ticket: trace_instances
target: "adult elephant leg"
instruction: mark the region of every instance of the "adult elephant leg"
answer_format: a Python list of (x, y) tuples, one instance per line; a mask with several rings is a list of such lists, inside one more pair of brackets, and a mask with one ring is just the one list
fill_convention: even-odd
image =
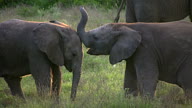
[(155, 2), (158, 0), (153, 0), (153, 1), (151, 0), (151, 2), (147, 2), (143, 1), (140, 3), (136, 3), (135, 6), (135, 11), (136, 21), (139, 22), (160, 22), (159, 14), (158, 3)]
[(127, 95), (131, 94), (134, 96), (137, 96), (138, 95), (137, 82), (136, 72), (133, 65), (132, 60), (127, 60), (126, 63), (126, 67), (124, 79), (124, 86), (125, 92), (125, 96), (129, 96)]
[(189, 1), (190, 3), (190, 7), (189, 5), (190, 10), (188, 11), (190, 11), (190, 15), (189, 15), (191, 23), (192, 21), (192, 1), (191, 0)]
[(58, 66), (54, 64), (53, 63), (51, 67), (52, 69), (52, 94), (57, 97), (58, 97), (61, 89), (61, 72), (59, 66)]
[(137, 22), (135, 12), (134, 8), (135, 10), (133, 0), (126, 0), (126, 16), (125, 14), (126, 18), (126, 22), (128, 23)]
[(139, 90), (141, 95), (142, 96), (146, 97), (144, 96), (150, 97), (150, 98), (154, 96), (156, 87), (158, 80), (159, 71), (158, 70), (158, 65), (154, 56), (150, 53), (151, 51), (144, 48), (140, 48), (135, 56), (135, 62), (134, 60), (135, 65), (137, 78)]
[(8, 85), (11, 91), (12, 95), (21, 97), (21, 98), (25, 99), (21, 88), (20, 82), (22, 78), (18, 77), (4, 77), (4, 79)]
[(35, 82), (37, 89), (39, 95), (42, 96), (50, 95), (51, 83), (51, 69), (50, 71), (51, 67), (48, 59), (46, 56), (47, 55), (39, 54), (34, 54), (29, 57), (30, 66), (30, 70), (32, 75), (35, 80)]

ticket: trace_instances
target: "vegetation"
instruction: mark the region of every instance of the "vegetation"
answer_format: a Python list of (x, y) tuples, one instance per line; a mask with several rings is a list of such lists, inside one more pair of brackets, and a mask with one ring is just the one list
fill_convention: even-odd
[(51, 7), (55, 4), (60, 4), (64, 6), (65, 7), (70, 7), (76, 5), (87, 5), (98, 6), (102, 6), (106, 8), (110, 8), (115, 7), (120, 4), (121, 0), (0, 0), (0, 7), (11, 6), (13, 6), (19, 4), (24, 4), (32, 6), (36, 6), (40, 8), (46, 9)]
[[(37, 95), (35, 84), (33, 78), (30, 76), (24, 77), (22, 81), (22, 88), (24, 93), (26, 97), (27, 102), (23, 102), (21, 99), (12, 96), (8, 87), (3, 78), (0, 78), (0, 108), (6, 107), (9, 108), (188, 108), (192, 107), (192, 102), (185, 100), (183, 92), (179, 87), (163, 82), (159, 82), (156, 93), (156, 97), (152, 100), (146, 99), (139, 97), (133, 97), (125, 98), (123, 90), (123, 79), (125, 66), (125, 62), (122, 62), (115, 65), (110, 65), (108, 60), (108, 56), (95, 56), (87, 55), (86, 52), (87, 49), (84, 46), (84, 58), (83, 62), (82, 75), (78, 89), (76, 101), (72, 102), (70, 100), (70, 94), (72, 73), (70, 73), (62, 66), (62, 88), (60, 98), (60, 104), (56, 103), (49, 97), (44, 98)], [(60, 7), (60, 5), (55, 5), (46, 10), (37, 8), (36, 6), (16, 5), (18, 6), (8, 8), (4, 8), (0, 10), (0, 22), (10, 19), (16, 18), (19, 19), (35, 21), (41, 21), (46, 22), (50, 20), (57, 20), (67, 24), (76, 29), (78, 23), (80, 19), (80, 13), (78, 7), (64, 8)], [(89, 20), (86, 28), (89, 30), (104, 24), (113, 22), (113, 19), (115, 15), (114, 12), (117, 9), (109, 9), (97, 8), (93, 6), (89, 7), (85, 6), (89, 14)], [(119, 21), (124, 22), (124, 14)], [(75, 1), (81, 1), (77, 0)]]

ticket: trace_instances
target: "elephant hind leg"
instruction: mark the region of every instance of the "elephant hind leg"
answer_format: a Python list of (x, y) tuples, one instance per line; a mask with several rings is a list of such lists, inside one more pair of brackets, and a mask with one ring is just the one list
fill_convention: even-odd
[(189, 16), (190, 21), (192, 22), (192, 11), (191, 14)]
[(52, 94), (57, 97), (58, 97), (61, 89), (61, 72), (59, 66), (52, 64), (51, 69), (52, 67)]
[(192, 85), (191, 81), (192, 83), (192, 77), (191, 79), (192, 73), (191, 67), (192, 65), (192, 56), (188, 56), (190, 57), (187, 57), (185, 61), (184, 61), (180, 67), (180, 69), (177, 74), (177, 85), (178, 85), (182, 88), (183, 88), (184, 91), (187, 98), (191, 98), (192, 100)]
[(18, 77), (4, 77), (4, 79), (8, 85), (10, 89), (13, 96), (18, 96), (24, 99), (25, 99), (21, 88), (20, 82), (22, 78)]
[(131, 0), (127, 0), (126, 3), (126, 15), (125, 13), (126, 18), (126, 22), (129, 23), (137, 22), (135, 10), (133, 1)]
[(190, 13), (189, 17), (191, 22), (192, 22), (192, 1), (190, 0)]
[[(185, 95), (187, 99), (192, 99), (192, 84), (191, 83), (192, 79), (189, 77), (191, 77), (190, 72), (186, 72), (182, 71), (183, 74), (178, 74), (179, 78), (178, 79), (178, 85), (182, 88), (183, 88)], [(187, 75), (184, 75), (185, 74)]]

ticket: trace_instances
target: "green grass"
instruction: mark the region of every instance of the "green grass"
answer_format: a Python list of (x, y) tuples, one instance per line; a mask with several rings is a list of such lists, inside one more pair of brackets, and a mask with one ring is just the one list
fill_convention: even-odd
[[(60, 104), (55, 103), (50, 97), (43, 98), (38, 96), (33, 78), (30, 76), (24, 77), (22, 81), (22, 88), (26, 98), (27, 103), (23, 101), (16, 97), (11, 96), (10, 90), (7, 85), (1, 77), (0, 80), (0, 108), (4, 107), (11, 108), (188, 108), (192, 107), (192, 102), (187, 102), (184, 97), (183, 91), (179, 87), (163, 82), (159, 82), (157, 87), (156, 96), (153, 100), (145, 99), (138, 97), (134, 97), (130, 96), (128, 99), (124, 97), (123, 85), (125, 65), (125, 61), (112, 66), (109, 63), (108, 56), (92, 56), (85, 53), (87, 49), (83, 46), (84, 53), (84, 57), (82, 71), (82, 75), (78, 89), (76, 101), (72, 102), (70, 100), (71, 83), (72, 73), (68, 72), (63, 66), (62, 69), (62, 89), (60, 97), (61, 99)], [(0, 11), (0, 21), (3, 21), (15, 18), (19, 19), (37, 21), (41, 21), (46, 22), (50, 20), (57, 20), (65, 23), (69, 25), (75, 30), (80, 18), (78, 7), (66, 8), (62, 8), (59, 6), (55, 6), (47, 10), (42, 10), (35, 7), (28, 7), (24, 6), (18, 6), (14, 8), (5, 8)], [(90, 30), (103, 24), (113, 22), (114, 17), (117, 10), (113, 9), (109, 10), (92, 7), (86, 7), (89, 14), (89, 20), (87, 25), (86, 30)], [(122, 11), (120, 22), (124, 22), (124, 16)]]

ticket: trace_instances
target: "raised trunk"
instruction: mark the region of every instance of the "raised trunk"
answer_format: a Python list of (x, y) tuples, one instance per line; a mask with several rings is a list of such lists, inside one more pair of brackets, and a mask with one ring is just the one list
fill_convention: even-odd
[(81, 70), (82, 58), (81, 58), (77, 61), (79, 62), (74, 63), (73, 68), (73, 73), (72, 84), (71, 93), (71, 97), (72, 101), (74, 101), (76, 96), (77, 89), (81, 74)]
[(88, 37), (86, 31), (85, 33), (85, 28), (88, 18), (88, 16), (86, 10), (82, 7), (81, 6), (80, 11), (82, 16), (80, 21), (77, 27), (77, 32), (80, 37), (81, 41), (83, 42), (86, 47), (90, 46), (89, 45)]

